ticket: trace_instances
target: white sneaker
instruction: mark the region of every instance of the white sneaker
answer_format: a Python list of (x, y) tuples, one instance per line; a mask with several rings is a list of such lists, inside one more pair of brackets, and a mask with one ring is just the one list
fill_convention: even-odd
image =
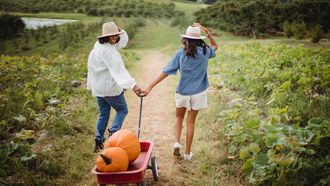
[(173, 146), (173, 155), (176, 156), (181, 156), (180, 151), (180, 150), (183, 146), (183, 145), (177, 142), (175, 142)]
[(184, 160), (187, 160), (188, 161), (192, 159), (193, 155), (193, 154), (191, 151), (190, 154), (185, 154), (184, 152)]

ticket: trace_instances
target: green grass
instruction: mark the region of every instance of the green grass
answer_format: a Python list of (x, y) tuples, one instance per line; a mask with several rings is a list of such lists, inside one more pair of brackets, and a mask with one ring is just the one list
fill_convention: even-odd
[(145, 27), (143, 27), (139, 29), (139, 33), (135, 36), (134, 40), (131, 41), (130, 44), (134, 49), (158, 49), (175, 46), (179, 46), (181, 38), (180, 35), (181, 34), (185, 32), (185, 30), (181, 30), (177, 27), (169, 27), (169, 21), (165, 20), (148, 20)]
[(206, 5), (194, 3), (191, 3), (175, 2), (175, 5), (178, 10), (185, 12), (186, 15), (190, 17), (192, 17), (194, 13), (198, 11), (204, 7)]
[(219, 118), (218, 113), (225, 107), (225, 103), (220, 101), (220, 100), (224, 99), (221, 94), (212, 95), (208, 97), (208, 102), (209, 106), (206, 110), (202, 110), (198, 115), (197, 127), (194, 141), (194, 145), (195, 153), (199, 157), (196, 157), (196, 161), (198, 169), (196, 171), (203, 175), (199, 177), (190, 177), (190, 185), (225, 185), (232, 186), (237, 185), (240, 179), (241, 174), (239, 161), (232, 159), (228, 159), (228, 155), (226, 150), (227, 146), (227, 139), (223, 129), (224, 125), (219, 122)]

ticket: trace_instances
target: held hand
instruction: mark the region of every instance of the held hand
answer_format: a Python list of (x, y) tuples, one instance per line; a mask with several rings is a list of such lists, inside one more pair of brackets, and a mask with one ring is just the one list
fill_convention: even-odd
[(134, 93), (138, 96), (139, 96), (143, 93), (142, 92), (141, 88), (136, 85), (135, 85), (133, 89)]
[(143, 96), (146, 96), (150, 93), (151, 89), (149, 86), (148, 88), (147, 88), (143, 90), (142, 91)]
[(138, 96), (141, 97), (146, 97), (147, 95), (147, 93), (143, 90), (142, 90), (140, 95)]

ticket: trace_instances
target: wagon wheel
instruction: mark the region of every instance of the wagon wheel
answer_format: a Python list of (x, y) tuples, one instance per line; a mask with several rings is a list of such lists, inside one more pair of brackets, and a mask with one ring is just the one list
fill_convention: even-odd
[(143, 181), (144, 182), (137, 183), (137, 186), (147, 186), (147, 182)]
[(151, 167), (154, 180), (154, 181), (158, 181), (158, 177), (159, 177), (158, 173), (158, 169), (156, 161), (156, 157), (154, 156), (152, 156), (151, 159)]

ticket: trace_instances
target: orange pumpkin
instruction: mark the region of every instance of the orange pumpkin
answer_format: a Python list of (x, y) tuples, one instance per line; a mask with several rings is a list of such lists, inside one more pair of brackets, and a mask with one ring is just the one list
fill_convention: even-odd
[(124, 150), (119, 147), (111, 147), (113, 148), (108, 148), (103, 150), (101, 154), (97, 157), (96, 162), (97, 170), (101, 172), (112, 172), (123, 171), (127, 170), (128, 166), (128, 158), (127, 154)]
[(131, 163), (135, 160), (136, 160), (139, 155), (141, 151), (140, 143), (138, 138), (137, 137), (132, 131), (125, 129), (121, 129), (113, 134), (105, 143), (104, 148), (111, 147), (119, 147), (126, 151), (127, 154), (129, 159), (129, 163)]

